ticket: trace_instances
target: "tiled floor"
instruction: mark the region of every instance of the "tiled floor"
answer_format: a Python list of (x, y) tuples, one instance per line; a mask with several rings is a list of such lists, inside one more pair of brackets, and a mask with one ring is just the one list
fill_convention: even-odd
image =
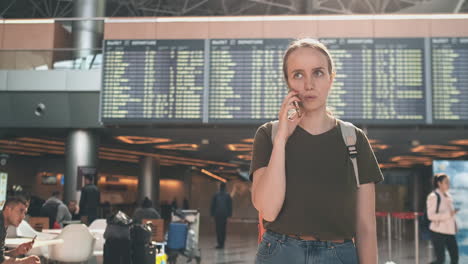
[[(215, 235), (211, 232), (205, 232), (200, 236), (201, 260), (201, 264), (238, 264), (242, 263), (249, 264), (254, 263), (257, 246), (257, 236), (256, 231), (252, 228), (238, 228), (239, 232), (231, 229), (226, 242), (225, 248), (221, 250), (215, 249), (216, 241)], [(379, 264), (388, 264), (392, 263), (399, 264), (415, 264), (414, 241), (410, 238), (399, 240), (392, 240), (392, 250), (391, 259), (389, 258), (388, 243), (387, 238), (383, 237), (379, 239)], [(431, 249), (428, 241), (420, 241), (419, 264), (428, 264), (432, 258)], [(179, 264), (187, 263), (187, 259), (183, 256), (179, 256), (177, 262)], [(460, 259), (460, 264), (464, 264), (468, 263), (468, 259)], [(97, 264), (103, 263), (101, 259), (98, 259)], [(195, 259), (191, 263), (197, 264)], [(296, 264), (294, 263), (286, 263), (289, 264)]]

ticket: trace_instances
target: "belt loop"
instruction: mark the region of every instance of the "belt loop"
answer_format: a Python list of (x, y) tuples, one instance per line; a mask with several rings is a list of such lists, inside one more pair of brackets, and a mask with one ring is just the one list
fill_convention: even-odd
[(287, 241), (287, 237), (289, 237), (285, 234), (282, 234), (281, 240), (283, 243)]

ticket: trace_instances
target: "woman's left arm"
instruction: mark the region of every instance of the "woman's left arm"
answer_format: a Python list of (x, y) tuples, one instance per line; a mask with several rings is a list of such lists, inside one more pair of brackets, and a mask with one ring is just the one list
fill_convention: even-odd
[(376, 227), (375, 204), (375, 185), (373, 182), (361, 185), (357, 192), (356, 233), (356, 240), (355, 240), (360, 264), (378, 264), (377, 243)]

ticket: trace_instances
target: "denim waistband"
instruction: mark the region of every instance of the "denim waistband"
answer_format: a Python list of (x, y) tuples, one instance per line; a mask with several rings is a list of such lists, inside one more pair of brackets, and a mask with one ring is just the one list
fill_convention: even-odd
[(345, 244), (348, 243), (352, 243), (352, 239), (345, 239), (343, 243), (338, 243), (329, 241), (325, 241), (317, 240), (318, 241), (310, 240), (302, 240), (298, 238), (296, 238), (283, 234), (277, 233), (273, 231), (269, 230), (268, 229), (265, 233), (264, 238), (269, 239), (273, 239), (283, 243), (287, 242), (294, 243), (300, 245), (306, 245), (320, 247), (327, 247), (327, 248), (332, 246)]

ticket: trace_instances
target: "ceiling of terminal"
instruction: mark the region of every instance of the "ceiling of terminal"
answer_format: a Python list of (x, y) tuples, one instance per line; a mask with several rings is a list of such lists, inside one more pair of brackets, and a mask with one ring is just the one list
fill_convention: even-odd
[[(136, 163), (142, 156), (151, 156), (159, 158), (162, 166), (194, 166), (198, 168), (204, 168), (224, 176), (242, 174), (246, 177), (251, 155), (252, 139), (257, 127), (184, 127), (108, 128), (99, 130), (101, 141), (99, 155), (101, 159), (114, 160), (125, 162)], [(433, 159), (468, 159), (468, 135), (466, 127), (375, 127), (365, 128), (382, 168), (405, 168), (431, 165)], [(10, 129), (0, 131), (0, 153), (8, 153), (12, 155), (42, 156), (47, 155), (64, 155), (64, 147), (68, 131), (61, 129)]]
[[(198, 1), (188, 0), (173, 0), (169, 1), (163, 0), (106, 0), (106, 16), (111, 17), (164, 16), (222, 16), (255, 15), (332, 14), (370, 14), (393, 13), (461, 13), (468, 12), (468, 1), (464, 0), (202, 0)], [(72, 17), (73, 0), (1, 0), (0, 5), (0, 17), (10, 18)]]

